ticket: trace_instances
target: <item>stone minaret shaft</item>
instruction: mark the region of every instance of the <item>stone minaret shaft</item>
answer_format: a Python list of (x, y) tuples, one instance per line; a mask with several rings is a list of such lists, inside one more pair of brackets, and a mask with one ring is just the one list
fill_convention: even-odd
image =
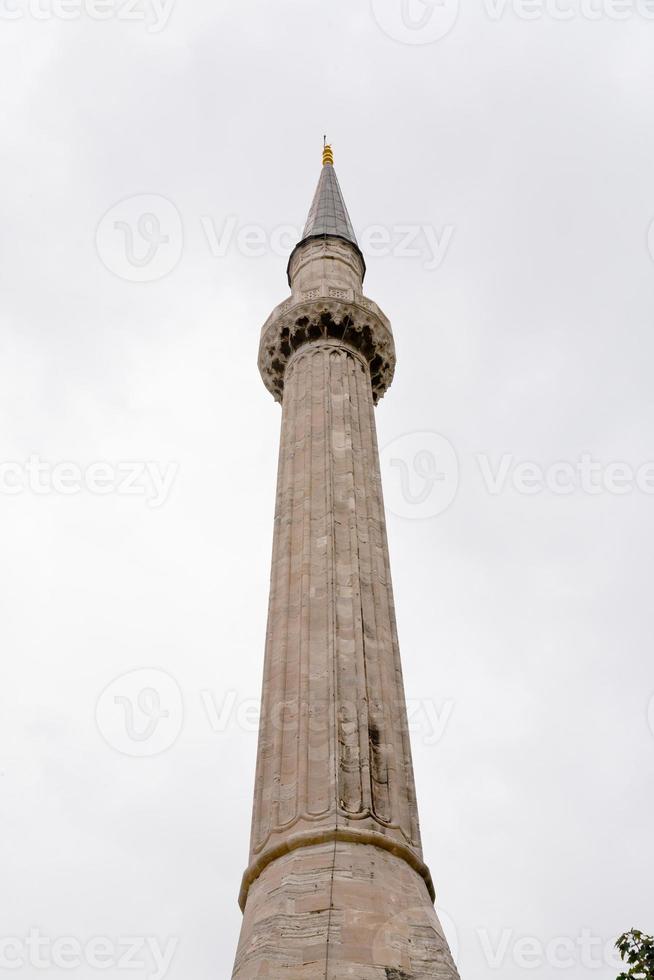
[(266, 385), (283, 407), (262, 709), (249, 862), (239, 896), (244, 918), (233, 976), (239, 980), (267, 977), (271, 980), (374, 980), (458, 977), (433, 906), (432, 876), (423, 862), (389, 564), (373, 406), (392, 381), (395, 358), (390, 324), (379, 308), (361, 294), (365, 268), (327, 147), (322, 174), (303, 236), (288, 262), (292, 297), (275, 310), (263, 328), (259, 364)]

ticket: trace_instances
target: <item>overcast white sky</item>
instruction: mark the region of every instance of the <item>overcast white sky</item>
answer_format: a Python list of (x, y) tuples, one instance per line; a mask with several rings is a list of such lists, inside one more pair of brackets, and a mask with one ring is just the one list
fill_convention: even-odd
[[(247, 854), (266, 611), (280, 413), (258, 377), (256, 358), (260, 324), (287, 294), (284, 226), (302, 227), (319, 174), (322, 133), (329, 133), (344, 194), (368, 259), (366, 290), (392, 319), (398, 352), (397, 378), (377, 413), (385, 491), (406, 689), (416, 717), (413, 743), (425, 850), (464, 980), (616, 977), (602, 947), (632, 925), (653, 932), (654, 685), (652, 575), (654, 512), (653, 372), (654, 264), (647, 237), (654, 214), (654, 9), (606, 0), (548, 0), (547, 9), (482, 0), (430, 7), (417, 0), (248, 1), (170, 0), (162, 8), (85, 0), (0, 0), (0, 281), (1, 537), (2, 541), (1, 836), (0, 950), (18, 980), (47, 976), (205, 980), (229, 978), (241, 920), (236, 900)], [(142, 937), (138, 971), (126, 973), (124, 937)], [(157, 972), (152, 949), (172, 952), (172, 963)], [(146, 691), (130, 719), (129, 699)], [(429, 482), (433, 459), (443, 479)], [(585, 454), (593, 471), (577, 472)]]

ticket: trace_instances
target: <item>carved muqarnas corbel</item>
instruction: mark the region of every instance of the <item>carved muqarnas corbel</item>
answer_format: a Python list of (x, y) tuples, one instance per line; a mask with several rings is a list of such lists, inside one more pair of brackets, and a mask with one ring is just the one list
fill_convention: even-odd
[(375, 303), (361, 296), (351, 298), (343, 295), (351, 291), (330, 288), (328, 292), (340, 295), (308, 296), (298, 303), (288, 299), (273, 311), (262, 331), (259, 355), (259, 369), (266, 386), (277, 402), (283, 400), (284, 378), (287, 365), (294, 352), (306, 344), (322, 340), (336, 341), (360, 354), (368, 365), (374, 402), (378, 402), (391, 384), (395, 367), (395, 348), (389, 321)]

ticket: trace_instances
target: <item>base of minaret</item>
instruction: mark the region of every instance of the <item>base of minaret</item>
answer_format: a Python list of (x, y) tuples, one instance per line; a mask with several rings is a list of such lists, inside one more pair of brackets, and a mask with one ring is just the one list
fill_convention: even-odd
[(458, 974), (423, 877), (402, 858), (376, 846), (338, 841), (303, 847), (282, 856), (268, 865), (250, 886), (232, 980), (415, 980), (458, 980)]

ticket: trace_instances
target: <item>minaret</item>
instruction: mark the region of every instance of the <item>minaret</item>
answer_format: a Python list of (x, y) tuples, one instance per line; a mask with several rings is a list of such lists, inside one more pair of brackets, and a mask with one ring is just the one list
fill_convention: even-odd
[(363, 296), (364, 263), (335, 173), (331, 148), (325, 145), (322, 172), (303, 235), (287, 264), (291, 296), (275, 309), (262, 329), (258, 364), (266, 387), (283, 406), (261, 715), (249, 861), (239, 899), (244, 916), (233, 976), (237, 980), (428, 980), (455, 980), (458, 975), (435, 911), (432, 878), (423, 859), (391, 582), (373, 406), (390, 386), (396, 361), (390, 322), (375, 303)]

